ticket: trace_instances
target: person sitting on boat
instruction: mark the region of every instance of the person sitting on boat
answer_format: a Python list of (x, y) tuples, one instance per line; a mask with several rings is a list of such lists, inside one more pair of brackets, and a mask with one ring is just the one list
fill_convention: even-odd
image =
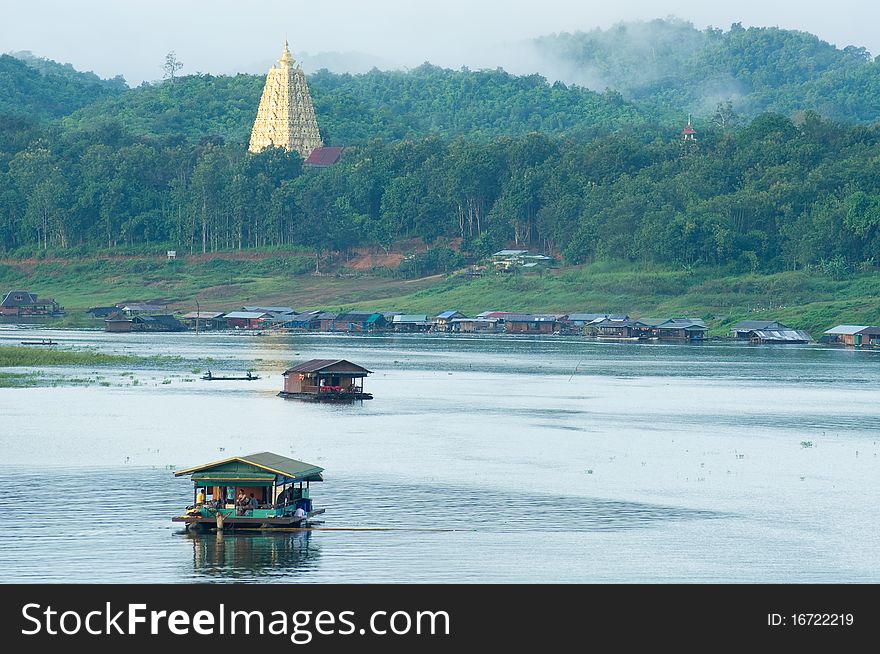
[(237, 515), (243, 516), (246, 512), (248, 507), (248, 501), (246, 496), (243, 490), (240, 491), (235, 503), (237, 507)]
[(247, 504), (248, 509), (252, 511), (258, 508), (259, 504), (258, 500), (255, 497), (253, 493), (251, 493)]
[(296, 519), (302, 520), (306, 518), (307, 517), (305, 512), (302, 506), (297, 506), (293, 516), (295, 520)]
[(206, 496), (205, 497), (204, 489), (200, 488), (198, 491), (196, 498), (196, 504), (197, 506), (201, 506), (205, 504), (205, 500)]

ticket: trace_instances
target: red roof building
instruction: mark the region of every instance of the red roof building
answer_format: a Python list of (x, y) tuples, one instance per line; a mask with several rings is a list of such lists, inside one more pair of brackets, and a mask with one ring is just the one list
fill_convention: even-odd
[(326, 168), (338, 162), (342, 155), (343, 147), (319, 147), (312, 151), (310, 155), (305, 160), (303, 166), (319, 168)]

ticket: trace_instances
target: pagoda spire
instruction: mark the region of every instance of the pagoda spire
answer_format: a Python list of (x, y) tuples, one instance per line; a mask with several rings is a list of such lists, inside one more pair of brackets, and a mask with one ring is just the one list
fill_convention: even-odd
[(282, 147), (289, 152), (296, 151), (306, 159), (312, 151), (323, 145), (318, 128), (315, 114), (304, 72), (291, 55), (286, 38), (283, 51), (277, 63), (268, 72), (248, 148), (250, 152), (258, 152), (269, 147)]
[(686, 127), (682, 131), (682, 140), (689, 141), (695, 141), (696, 131), (692, 126), (691, 120), (691, 116), (689, 113)]

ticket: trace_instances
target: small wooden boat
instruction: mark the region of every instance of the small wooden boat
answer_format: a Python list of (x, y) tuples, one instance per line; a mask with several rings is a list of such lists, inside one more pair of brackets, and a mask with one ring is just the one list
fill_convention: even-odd
[(58, 342), (53, 341), (45, 339), (39, 340), (25, 340), (21, 341), (21, 345), (30, 345), (47, 346), (51, 346), (58, 345)]
[(315, 509), (310, 493), (310, 483), (323, 481), (323, 468), (268, 452), (249, 455), (235, 457), (175, 472), (175, 476), (189, 475), (193, 483), (193, 502), (182, 515), (172, 518), (172, 522), (182, 522), (191, 531), (250, 529), (308, 528), (324, 522), (313, 518), (324, 513), (325, 509)]
[(215, 375), (210, 370), (201, 377), (202, 380), (213, 381), (217, 380), (236, 381), (248, 381), (260, 379), (260, 376), (248, 372), (244, 375)]

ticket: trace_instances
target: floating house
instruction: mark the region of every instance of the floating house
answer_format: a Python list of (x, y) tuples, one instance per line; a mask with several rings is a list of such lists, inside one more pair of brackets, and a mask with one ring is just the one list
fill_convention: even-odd
[(580, 331), (589, 324), (598, 319), (604, 319), (608, 317), (608, 314), (588, 313), (572, 313), (567, 315), (564, 322), (569, 329), (576, 331)]
[(510, 314), (505, 319), (505, 331), (509, 333), (524, 334), (522, 333), (537, 334), (551, 334), (555, 332), (557, 328), (557, 318), (555, 315), (543, 314)]
[(193, 502), (182, 515), (172, 518), (173, 522), (184, 523), (188, 529), (195, 531), (205, 530), (290, 528), (307, 527), (317, 523), (312, 517), (323, 513), (325, 509), (315, 509), (310, 490), (310, 483), (324, 481), (321, 467), (268, 452), (263, 452), (244, 456), (233, 457), (175, 472), (176, 477), (189, 476), (193, 483)]
[(332, 331), (334, 322), (338, 315), (337, 313), (327, 312), (320, 312), (312, 324), (312, 329), (319, 331)]
[(222, 329), (227, 326), (224, 312), (192, 311), (181, 316), (179, 320), (189, 328), (197, 330), (213, 330)]
[(407, 333), (418, 332), (426, 332), (432, 327), (432, 321), (428, 319), (427, 314), (401, 314), (393, 317), (392, 326), (395, 332), (403, 332)]
[(492, 318), (476, 318), (453, 318), (450, 322), (452, 332), (461, 333), (492, 333), (500, 331), (498, 324), (498, 319)]
[(136, 315), (130, 318), (111, 318), (105, 319), (105, 330), (109, 332), (178, 332), (187, 331), (187, 327), (171, 315), (164, 314), (151, 316), (141, 315)]
[(867, 346), (880, 346), (880, 327), (874, 326), (839, 325), (824, 332), (831, 337), (828, 341), (839, 343), (848, 346), (856, 347)]
[(99, 306), (91, 307), (85, 312), (91, 314), (95, 318), (107, 318), (112, 317), (120, 312), (120, 307), (113, 305), (115, 306)]
[(652, 325), (653, 334), (660, 340), (675, 340), (698, 341), (703, 340), (708, 329), (702, 319), (684, 318), (673, 318)]
[(227, 326), (231, 329), (260, 329), (263, 325), (263, 321), (271, 316), (266, 311), (235, 311), (225, 314)]
[(432, 322), (432, 330), (437, 331), (446, 331), (444, 332), (452, 331), (452, 320), (456, 319), (467, 318), (464, 314), (454, 310), (449, 311), (445, 311), (435, 316)]
[(750, 338), (750, 342), (760, 344), (801, 344), (810, 343), (814, 340), (807, 331), (785, 328), (783, 329), (759, 329), (752, 332)]
[(351, 312), (338, 315), (329, 322), (331, 332), (359, 333), (368, 333), (378, 331), (384, 328), (385, 324), (385, 319), (382, 313), (354, 312)]
[(596, 336), (601, 339), (614, 340), (642, 340), (651, 338), (653, 334), (651, 326), (643, 322), (636, 320), (618, 320), (608, 318), (590, 325), (594, 328)]
[(126, 303), (119, 305), (119, 311), (122, 315), (130, 317), (143, 314), (152, 314), (156, 315), (161, 314), (165, 311), (165, 306), (158, 304), (143, 303), (137, 302), (135, 303)]
[(23, 317), (30, 316), (52, 316), (64, 314), (63, 308), (52, 298), (39, 298), (37, 294), (21, 290), (14, 290), (7, 293), (0, 304), (0, 315), (5, 316)]
[(285, 320), (282, 326), (287, 329), (306, 332), (309, 331), (318, 331), (320, 321), (319, 317), (322, 313), (318, 311), (311, 311), (297, 314)]
[(593, 319), (584, 326), (584, 333), (593, 336), (598, 336), (600, 332), (599, 325), (603, 325), (605, 331), (609, 331), (615, 322), (621, 324), (631, 319), (627, 314), (604, 314)]
[(764, 321), (746, 320), (736, 323), (731, 329), (731, 333), (733, 337), (739, 340), (751, 340), (753, 336), (754, 332), (762, 330), (786, 330), (791, 328), (777, 321)]
[(373, 399), (372, 394), (363, 391), (363, 379), (372, 372), (347, 360), (314, 359), (299, 364), (283, 372), (283, 390), (277, 394), (285, 398), (319, 401), (348, 401)]

